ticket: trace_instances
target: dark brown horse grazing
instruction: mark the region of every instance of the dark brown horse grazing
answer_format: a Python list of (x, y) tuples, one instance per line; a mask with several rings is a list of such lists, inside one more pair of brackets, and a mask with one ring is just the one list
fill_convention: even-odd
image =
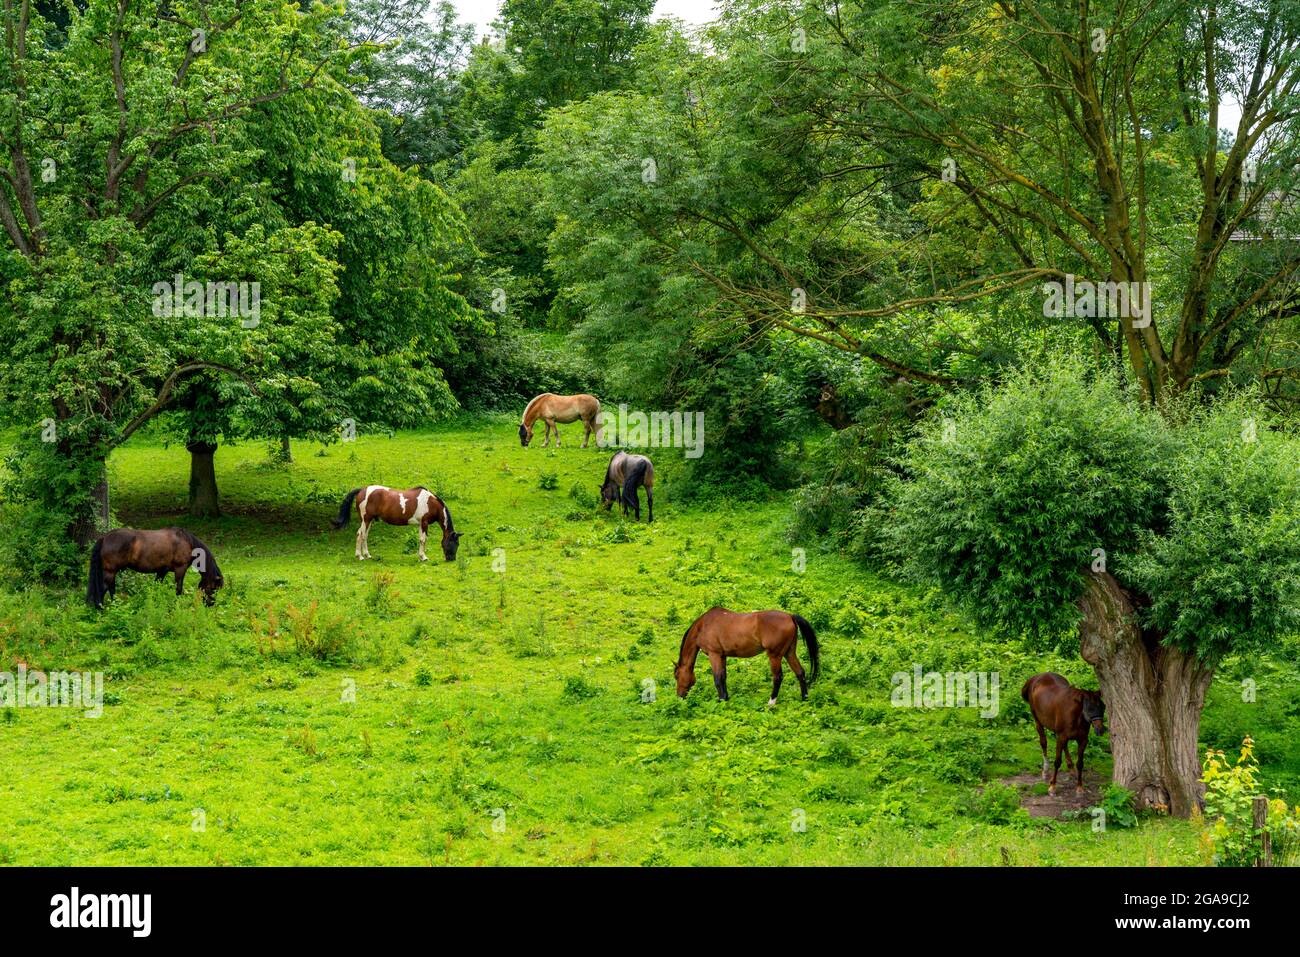
[(546, 447), (553, 429), (557, 448), (560, 444), (559, 424), (567, 424), (581, 420), (584, 425), (583, 449), (587, 447), (589, 438), (594, 434), (599, 445), (602, 441), (599, 399), (589, 394), (560, 395), (551, 393), (543, 393), (531, 400), (525, 408), (519, 430), (521, 445), (527, 447), (532, 439), (535, 424), (538, 419), (544, 420), (545, 429), (542, 447)]
[(371, 523), (377, 519), (392, 525), (419, 525), (419, 540), (418, 557), (421, 562), (429, 560), (425, 552), (428, 525), (435, 520), (442, 528), (441, 542), (445, 560), (449, 562), (455, 560), (461, 535), (454, 530), (451, 514), (446, 504), (426, 488), (418, 487), (401, 491), (378, 485), (368, 485), (348, 493), (342, 502), (338, 516), (333, 522), (334, 528), (341, 529), (347, 525), (352, 504), (355, 499), (360, 523), (356, 544), (356, 556), (360, 561), (371, 557), (368, 548), (368, 537)]
[(87, 601), (92, 607), (102, 608), (105, 595), (115, 595), (117, 573), (124, 569), (155, 574), (160, 582), (169, 571), (174, 575), (177, 596), (183, 593), (183, 581), (188, 570), (193, 567), (200, 575), (199, 589), (203, 592), (205, 604), (213, 605), (215, 591), (224, 586), (224, 578), (213, 555), (207, 546), (186, 530), (175, 527), (156, 530), (116, 529), (103, 536), (93, 546), (90, 561)]
[[(695, 620), (685, 633), (674, 670), (678, 696), (685, 698), (695, 681), (695, 663), (701, 649), (709, 658), (719, 699), (728, 700), (726, 685), (726, 657), (748, 658), (766, 651), (769, 658), (773, 683), (769, 706), (774, 705), (782, 682), (782, 657), (786, 660), (800, 683), (801, 697), (806, 701), (809, 684), (819, 675), (819, 644), (810, 624), (800, 616), (778, 610), (739, 613), (715, 606)], [(796, 654), (797, 638), (802, 633), (811, 663), (811, 674), (807, 678)]]
[(1049, 793), (1054, 795), (1063, 750), (1069, 769), (1074, 770), (1069, 751), (1069, 741), (1077, 741), (1077, 792), (1083, 792), (1083, 759), (1090, 727), (1100, 735), (1104, 735), (1104, 705), (1098, 692), (1072, 687), (1066, 678), (1056, 673), (1040, 673), (1029, 678), (1022, 688), (1022, 696), (1029, 705), (1035, 722), (1043, 756), (1043, 779), (1049, 780), (1045, 727), (1055, 733), (1056, 746), (1054, 767), (1050, 777)]
[(624, 516), (630, 508), (639, 522), (640, 510), (638, 490), (643, 484), (646, 491), (648, 514), (647, 522), (653, 522), (653, 496), (654, 472), (652, 463), (646, 456), (619, 451), (610, 461), (601, 491), (603, 507), (608, 510), (615, 500), (620, 500)]

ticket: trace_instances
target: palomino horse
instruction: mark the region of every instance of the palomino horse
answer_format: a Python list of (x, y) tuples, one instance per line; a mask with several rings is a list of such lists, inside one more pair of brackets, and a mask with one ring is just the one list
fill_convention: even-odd
[(653, 494), (654, 474), (652, 462), (646, 456), (618, 451), (611, 460), (601, 489), (602, 505), (607, 511), (616, 499), (621, 502), (624, 516), (631, 508), (638, 522), (640, 518), (640, 510), (638, 488), (645, 486), (649, 522), (653, 522)]
[(1074, 770), (1069, 751), (1069, 741), (1077, 741), (1077, 792), (1083, 793), (1083, 760), (1090, 727), (1100, 735), (1104, 735), (1104, 705), (1098, 692), (1072, 687), (1066, 678), (1056, 673), (1040, 673), (1029, 678), (1022, 687), (1022, 696), (1029, 705), (1035, 722), (1043, 756), (1043, 779), (1049, 780), (1045, 727), (1055, 733), (1056, 746), (1054, 767), (1050, 777), (1049, 793), (1054, 795), (1063, 750), (1069, 769)]
[(360, 524), (356, 544), (356, 556), (360, 561), (369, 558), (368, 539), (371, 523), (377, 519), (392, 525), (419, 525), (418, 557), (421, 562), (429, 560), (425, 552), (428, 524), (436, 520), (442, 528), (441, 546), (447, 562), (455, 560), (460, 536), (454, 529), (451, 514), (446, 504), (426, 488), (420, 487), (400, 491), (379, 485), (368, 485), (348, 493), (342, 502), (339, 513), (333, 524), (337, 530), (347, 526), (351, 506), (355, 498)]
[(602, 439), (600, 432), (600, 401), (590, 394), (580, 394), (563, 396), (551, 393), (544, 393), (531, 400), (525, 409), (519, 431), (521, 445), (527, 447), (532, 439), (535, 422), (540, 419), (546, 423), (542, 447), (546, 446), (553, 428), (555, 433), (555, 446), (560, 447), (558, 424), (566, 424), (581, 420), (584, 424), (584, 439), (582, 447), (587, 448), (589, 436), (595, 434), (598, 445)]
[[(709, 658), (719, 699), (727, 700), (726, 657), (752, 657), (765, 650), (769, 658), (773, 683), (769, 706), (774, 705), (782, 682), (782, 657), (786, 660), (799, 682), (802, 699), (807, 700), (808, 685), (819, 675), (819, 644), (810, 624), (800, 616), (778, 610), (738, 613), (715, 606), (695, 620), (685, 633), (674, 670), (678, 696), (685, 698), (695, 681), (695, 665), (699, 651), (703, 650)], [(811, 663), (811, 674), (807, 679), (796, 653), (797, 638), (802, 633)]]
[(176, 527), (155, 530), (120, 528), (109, 532), (94, 544), (90, 558), (87, 603), (95, 608), (102, 608), (105, 595), (115, 596), (117, 574), (124, 569), (155, 574), (160, 582), (170, 571), (174, 576), (177, 596), (183, 594), (183, 581), (188, 570), (193, 567), (200, 575), (199, 590), (203, 592), (205, 604), (213, 605), (215, 591), (224, 586), (224, 578), (213, 555), (207, 546), (186, 530)]

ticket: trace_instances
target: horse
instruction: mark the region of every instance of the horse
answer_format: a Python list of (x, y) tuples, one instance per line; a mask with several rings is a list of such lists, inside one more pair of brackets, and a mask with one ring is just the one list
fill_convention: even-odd
[(86, 601), (92, 608), (102, 608), (105, 595), (115, 596), (117, 574), (123, 569), (155, 574), (159, 582), (170, 572), (174, 575), (177, 596), (183, 594), (183, 580), (191, 566), (200, 574), (199, 590), (203, 592), (205, 605), (214, 605), (214, 593), (226, 584), (215, 558), (208, 547), (188, 531), (176, 526), (155, 530), (121, 528), (108, 532), (95, 543), (91, 551)]
[[(696, 619), (686, 631), (674, 669), (678, 697), (685, 698), (695, 682), (695, 665), (699, 652), (703, 650), (709, 659), (719, 700), (729, 700), (726, 684), (726, 657), (748, 658), (765, 650), (769, 658), (773, 684), (768, 706), (775, 705), (782, 681), (782, 657), (786, 660), (799, 682), (802, 700), (807, 700), (809, 685), (818, 678), (820, 669), (819, 644), (811, 625), (799, 615), (776, 610), (739, 613), (715, 606)], [(807, 678), (796, 653), (797, 637), (802, 634), (811, 661), (811, 673)]]
[(1083, 793), (1083, 760), (1090, 728), (1100, 735), (1104, 735), (1104, 704), (1098, 692), (1072, 687), (1066, 678), (1056, 673), (1040, 673), (1029, 678), (1022, 687), (1022, 697), (1028, 703), (1035, 722), (1043, 758), (1042, 772), (1044, 781), (1049, 781), (1045, 727), (1054, 732), (1056, 742), (1055, 763), (1050, 777), (1049, 794), (1054, 795), (1063, 750), (1069, 770), (1074, 770), (1069, 751), (1069, 741), (1077, 741), (1077, 793)]
[(437, 521), (442, 528), (441, 544), (445, 560), (450, 562), (455, 560), (461, 535), (454, 528), (450, 511), (443, 501), (423, 486), (399, 491), (380, 485), (369, 485), (350, 491), (343, 500), (337, 517), (333, 522), (334, 529), (341, 529), (348, 524), (351, 507), (355, 499), (360, 523), (356, 544), (356, 556), (359, 561), (372, 557), (368, 550), (368, 539), (371, 523), (377, 519), (392, 525), (419, 525), (418, 561), (428, 561), (425, 548), (430, 520)]
[(641, 520), (638, 487), (645, 485), (648, 513), (647, 522), (653, 522), (653, 496), (654, 472), (652, 463), (647, 456), (620, 451), (611, 458), (601, 490), (602, 507), (608, 511), (616, 499), (621, 502), (624, 516), (631, 508), (637, 521)]
[(581, 419), (584, 424), (584, 439), (581, 447), (586, 448), (590, 435), (595, 434), (598, 446), (602, 441), (600, 430), (600, 401), (590, 394), (561, 395), (544, 393), (532, 399), (525, 408), (519, 431), (520, 444), (526, 448), (532, 439), (535, 422), (539, 419), (545, 420), (545, 429), (542, 447), (547, 445), (553, 428), (555, 433), (555, 446), (560, 447), (558, 424), (569, 424)]

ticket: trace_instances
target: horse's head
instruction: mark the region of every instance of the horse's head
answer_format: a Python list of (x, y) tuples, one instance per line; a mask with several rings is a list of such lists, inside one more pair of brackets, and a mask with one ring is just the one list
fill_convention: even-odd
[(521, 442), (521, 446), (526, 447), (528, 446), (533, 434), (532, 428), (525, 424), (521, 424), (519, 428), (519, 437)]
[(1085, 721), (1090, 724), (1095, 732), (1099, 735), (1104, 735), (1106, 731), (1104, 724), (1104, 704), (1098, 692), (1084, 691), (1082, 701), (1082, 712)]
[(452, 530), (443, 540), (442, 544), (445, 560), (449, 562), (454, 561), (456, 558), (461, 533)]
[(215, 598), (215, 592), (224, 587), (225, 583), (224, 576), (218, 566), (215, 559), (210, 550), (205, 548), (207, 564), (207, 569), (201, 576), (199, 586), (204, 595), (204, 603), (210, 606), (214, 604)]
[(685, 698), (696, 680), (694, 665), (682, 662), (674, 662), (674, 673), (678, 697)]
[(602, 507), (608, 510), (617, 499), (619, 495), (619, 490), (616, 482), (611, 478), (607, 478), (600, 489), (602, 503)]

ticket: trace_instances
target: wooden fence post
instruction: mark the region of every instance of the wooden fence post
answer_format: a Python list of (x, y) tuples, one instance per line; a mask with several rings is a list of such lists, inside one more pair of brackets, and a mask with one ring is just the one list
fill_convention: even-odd
[(1254, 829), (1260, 834), (1261, 851), (1255, 866), (1264, 867), (1271, 867), (1271, 837), (1267, 829), (1268, 801), (1267, 796), (1255, 796), (1252, 803)]

